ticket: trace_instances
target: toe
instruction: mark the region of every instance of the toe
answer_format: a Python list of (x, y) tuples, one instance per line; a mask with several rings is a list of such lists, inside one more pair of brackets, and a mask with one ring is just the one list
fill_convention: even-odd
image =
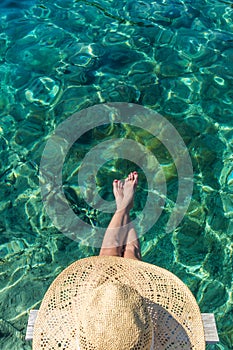
[(118, 184), (118, 180), (116, 178), (113, 182), (113, 188), (116, 189), (117, 189)]
[(136, 171), (133, 173), (135, 185), (136, 184), (138, 183), (138, 173)]
[(119, 188), (122, 189), (123, 189), (124, 183), (121, 181), (119, 181)]

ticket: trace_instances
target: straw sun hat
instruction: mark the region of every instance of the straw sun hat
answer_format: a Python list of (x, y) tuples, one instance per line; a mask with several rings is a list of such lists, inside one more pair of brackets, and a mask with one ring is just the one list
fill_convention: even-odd
[(200, 312), (197, 304), (189, 289), (173, 274), (162, 268), (136, 260), (117, 257), (102, 256), (86, 258), (73, 263), (60, 274), (50, 286), (42, 302), (35, 324), (33, 339), (33, 350), (117, 350), (188, 349), (200, 350), (205, 348), (204, 332)]

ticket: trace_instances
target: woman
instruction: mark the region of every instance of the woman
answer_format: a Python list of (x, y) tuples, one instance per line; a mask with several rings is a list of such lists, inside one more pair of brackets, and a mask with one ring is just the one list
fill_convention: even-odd
[(134, 172), (129, 174), (125, 182), (114, 180), (113, 187), (117, 209), (106, 231), (99, 256), (79, 260), (70, 265), (57, 277), (48, 290), (42, 302), (35, 325), (33, 339), (33, 350), (143, 350), (168, 349), (205, 350), (204, 334), (200, 311), (194, 297), (186, 286), (178, 278), (168, 271), (154, 265), (148, 264), (141, 261), (140, 245), (134, 228), (130, 222), (129, 212), (133, 205), (134, 195), (138, 180), (138, 174)]

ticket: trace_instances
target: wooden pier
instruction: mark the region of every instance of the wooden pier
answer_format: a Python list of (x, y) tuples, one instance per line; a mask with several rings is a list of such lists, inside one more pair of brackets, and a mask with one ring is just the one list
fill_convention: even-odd
[[(210, 344), (214, 344), (220, 341), (219, 340), (216, 324), (215, 319), (215, 318), (213, 313), (203, 313), (201, 314), (204, 328), (205, 338), (206, 343)], [(37, 316), (38, 310), (31, 310), (29, 316), (26, 334), (26, 340), (32, 340), (33, 338), (33, 333), (35, 321)]]

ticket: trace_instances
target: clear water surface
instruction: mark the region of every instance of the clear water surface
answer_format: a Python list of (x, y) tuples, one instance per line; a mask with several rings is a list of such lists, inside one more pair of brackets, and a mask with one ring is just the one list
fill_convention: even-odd
[[(78, 215), (89, 222), (99, 225), (107, 225), (110, 216), (92, 210), (79, 195), (75, 175), (84, 156), (93, 146), (104, 140), (119, 137), (130, 138), (141, 142), (153, 151), (165, 171), (168, 189), (167, 208), (154, 226), (141, 240), (143, 260), (166, 268), (178, 275), (191, 289), (197, 300), (202, 312), (215, 312), (220, 341), (218, 345), (208, 345), (208, 349), (233, 349), (232, 268), (233, 204), (233, 110), (232, 106), (233, 94), (232, 78), (233, 74), (233, 7), (231, 1), (211, 0), (159, 0), (155, 1), (97, 0), (90, 1), (66, 0), (52, 0), (26, 1), (0, 1), (0, 73), (1, 79), (0, 102), (0, 164), (1, 168), (0, 185), (0, 260), (0, 296), (1, 304), (0, 327), (0, 349), (5, 350), (31, 349), (31, 343), (24, 340), (29, 309), (38, 308), (45, 292), (52, 281), (64, 268), (76, 259), (97, 254), (97, 249), (72, 241), (58, 231), (47, 216), (41, 201), (38, 177), (39, 164), (45, 142), (56, 126), (74, 112), (105, 102), (131, 102), (146, 106), (162, 114), (175, 126), (186, 143), (192, 160), (194, 172), (194, 189), (191, 204), (182, 222), (174, 232), (167, 234), (164, 228), (177, 192), (177, 178), (172, 159), (162, 146), (155, 142), (143, 131), (133, 129), (126, 125), (113, 125), (94, 129), (75, 143), (70, 152), (64, 165), (64, 190), (69, 201)], [(111, 183), (115, 177), (122, 178), (135, 166), (127, 160), (114, 159), (102, 166), (97, 175), (97, 182), (100, 194), (106, 199), (112, 200)], [(146, 198), (147, 184), (144, 174), (139, 170), (141, 178), (135, 203), (134, 216), (139, 215)]]

